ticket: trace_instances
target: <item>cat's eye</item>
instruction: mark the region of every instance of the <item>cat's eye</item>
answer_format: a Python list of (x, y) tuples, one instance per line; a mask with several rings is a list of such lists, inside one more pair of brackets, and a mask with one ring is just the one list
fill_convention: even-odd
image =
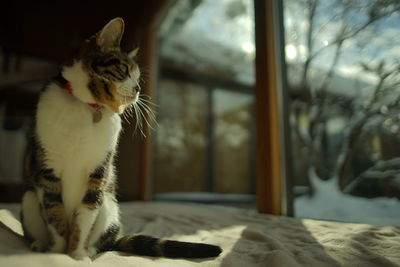
[(123, 73), (128, 74), (128, 69), (127, 65), (120, 65), (120, 68)]

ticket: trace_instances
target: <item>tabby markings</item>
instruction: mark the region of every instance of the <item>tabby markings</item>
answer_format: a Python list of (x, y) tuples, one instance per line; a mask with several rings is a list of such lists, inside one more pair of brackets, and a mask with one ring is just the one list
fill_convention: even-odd
[(117, 224), (111, 224), (106, 231), (100, 238), (98, 242), (99, 246), (99, 252), (105, 251), (109, 251), (114, 250), (117, 237), (120, 231), (120, 226)]
[[(74, 223), (72, 227), (71, 232), (69, 236), (68, 242), (67, 253), (70, 253), (77, 249), (80, 239), (80, 235), (81, 231), (78, 225), (79, 224)], [(75, 221), (76, 217), (76, 215), (73, 216), (75, 217), (73, 221)]]

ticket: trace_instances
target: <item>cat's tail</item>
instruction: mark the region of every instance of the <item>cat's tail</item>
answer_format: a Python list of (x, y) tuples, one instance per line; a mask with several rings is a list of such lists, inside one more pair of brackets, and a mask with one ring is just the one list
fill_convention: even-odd
[(180, 241), (166, 240), (144, 235), (126, 235), (116, 241), (115, 250), (123, 252), (146, 256), (176, 258), (202, 258), (217, 257), (223, 250), (218, 246), (208, 244), (198, 243), (182, 242)]

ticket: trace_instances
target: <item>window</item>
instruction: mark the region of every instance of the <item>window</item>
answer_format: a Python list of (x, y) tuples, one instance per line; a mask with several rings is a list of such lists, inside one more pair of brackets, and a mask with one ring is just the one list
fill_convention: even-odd
[(174, 196), (183, 199), (188, 199), (187, 192), (192, 192), (191, 196), (200, 201), (249, 203), (253, 206), (255, 198), (255, 151), (254, 141), (255, 137), (254, 114), (254, 23), (253, 4), (251, 0), (233, 0), (219, 1), (205, 0), (203, 1), (175, 1), (162, 22), (159, 33), (160, 48), (159, 77), (157, 88), (158, 118), (158, 126), (155, 138), (152, 165), (153, 189), (156, 199), (163, 199)]
[(400, 225), (400, 129), (399, 125), (400, 113), (400, 52), (398, 48), (400, 41), (400, 3), (396, 1), (375, 1), (284, 0), (284, 28), (287, 81), (290, 98), (289, 114), (291, 155), (293, 204), (294, 216), (389, 225)]

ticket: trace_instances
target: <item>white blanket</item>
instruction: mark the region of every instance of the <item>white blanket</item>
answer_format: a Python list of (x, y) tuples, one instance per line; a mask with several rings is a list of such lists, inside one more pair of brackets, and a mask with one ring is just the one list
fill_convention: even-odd
[[(186, 266), (283, 266), (287, 267), (296, 266), (400, 266), (400, 229), (395, 227), (377, 227), (369, 225), (342, 223), (300, 219), (258, 214), (254, 212), (218, 209), (209, 209), (202, 207), (162, 203), (146, 202), (122, 203), (122, 219), (127, 233), (142, 233), (160, 237), (185, 241), (204, 242), (218, 245), (223, 248), (223, 253), (219, 257), (212, 259), (194, 260), (155, 258), (120, 254), (116, 252), (109, 252), (101, 254), (92, 259), (77, 261), (64, 254), (47, 254), (30, 252), (18, 234), (22, 233), (21, 225), (7, 209), (0, 210), (0, 246), (0, 266), (24, 266), (31, 267), (54, 266), (111, 266), (122, 267), (171, 266), (175, 267)], [(10, 209), (16, 206), (0, 206)]]

